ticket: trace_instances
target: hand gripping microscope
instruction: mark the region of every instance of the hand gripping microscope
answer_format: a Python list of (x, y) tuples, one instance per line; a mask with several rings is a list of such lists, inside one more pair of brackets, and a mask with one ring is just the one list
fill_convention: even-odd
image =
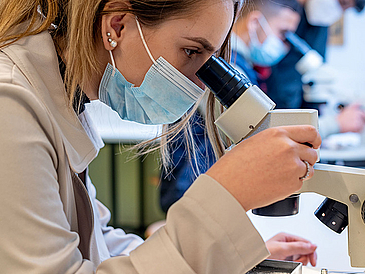
[[(200, 80), (208, 86), (226, 110), (216, 119), (215, 123), (220, 130), (231, 139), (235, 145), (242, 140), (248, 138), (261, 131), (271, 127), (290, 125), (312, 125), (318, 128), (318, 115), (316, 110), (295, 109), (285, 110), (274, 110), (275, 104), (269, 97), (250, 81), (222, 59), (212, 56), (196, 73)], [(314, 192), (328, 197), (315, 213), (318, 218), (333, 230), (339, 233), (348, 225), (348, 249), (352, 267), (365, 267), (365, 169), (316, 163), (314, 167), (314, 177), (304, 182), (300, 192)], [(288, 207), (287, 199), (294, 208), (283, 214), (277, 212), (278, 205), (269, 206), (265, 208), (257, 209), (257, 214), (282, 216), (297, 213), (298, 193), (278, 203)]]

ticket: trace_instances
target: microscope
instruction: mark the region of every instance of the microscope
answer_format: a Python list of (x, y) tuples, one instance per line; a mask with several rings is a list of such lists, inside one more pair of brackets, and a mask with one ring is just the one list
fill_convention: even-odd
[[(261, 90), (221, 58), (212, 56), (199, 70), (196, 74), (199, 78), (214, 94), (226, 110), (216, 119), (215, 124), (235, 144), (256, 134), (261, 131), (271, 127), (293, 125), (312, 125), (318, 128), (318, 115), (316, 110), (294, 109), (287, 110), (283, 109), (275, 110), (275, 103)], [(315, 163), (314, 168), (314, 175), (311, 179), (304, 181), (303, 186), (300, 192), (314, 192), (327, 197), (324, 202), (316, 211), (315, 216), (337, 233), (342, 232), (348, 224), (348, 249), (352, 267), (365, 267), (365, 169)], [(284, 216), (298, 213), (299, 193), (265, 208), (253, 210), (254, 214), (270, 216)]]
[(302, 56), (294, 67), (301, 76), (303, 87), (303, 100), (309, 103), (320, 104), (325, 104), (330, 100), (331, 100), (336, 90), (336, 70), (324, 62), (324, 59), (316, 50), (312, 49), (308, 43), (293, 32), (289, 31), (285, 33), (286, 42), (290, 44), (292, 48), (298, 52)]

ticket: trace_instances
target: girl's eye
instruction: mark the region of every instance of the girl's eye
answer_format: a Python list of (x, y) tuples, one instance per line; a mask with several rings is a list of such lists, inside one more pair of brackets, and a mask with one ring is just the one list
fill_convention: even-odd
[(198, 50), (188, 49), (184, 49), (185, 52), (188, 57), (190, 57), (195, 54), (197, 54), (200, 52)]

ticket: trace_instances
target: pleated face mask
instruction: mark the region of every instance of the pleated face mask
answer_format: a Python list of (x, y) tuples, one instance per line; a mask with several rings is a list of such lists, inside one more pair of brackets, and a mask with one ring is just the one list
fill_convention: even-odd
[(281, 61), (285, 56), (288, 53), (289, 49), (285, 44), (279, 37), (274, 34), (268, 22), (264, 16), (259, 17), (258, 21), (267, 36), (264, 42), (261, 44), (258, 38), (256, 31), (250, 31), (249, 34), (251, 42), (249, 47), (250, 51), (250, 58), (252, 62), (256, 65), (267, 67), (275, 65)]
[(115, 65), (114, 59), (111, 51), (109, 51), (113, 65), (108, 64), (103, 75), (99, 88), (99, 99), (117, 112), (122, 119), (136, 122), (144, 124), (169, 124), (176, 121), (191, 108), (200, 97), (205, 92), (162, 57), (154, 60), (145, 41), (138, 19), (136, 18), (137, 25), (143, 44), (153, 63), (140, 86), (136, 87), (125, 79), (123, 75), (119, 72)]

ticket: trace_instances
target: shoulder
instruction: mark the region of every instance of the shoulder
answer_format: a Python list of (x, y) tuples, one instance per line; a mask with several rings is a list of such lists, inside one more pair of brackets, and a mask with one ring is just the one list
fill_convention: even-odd
[(32, 104), (37, 103), (37, 109), (44, 109), (38, 104), (40, 103), (37, 97), (34, 92), (34, 89), (24, 74), (20, 70), (16, 64), (2, 51), (0, 51), (0, 93), (1, 97), (7, 97), (20, 102), (20, 101), (27, 102)]
[[(6, 106), (7, 109), (11, 108), (12, 113), (18, 113), (22, 108), (27, 111), (23, 112), (27, 119), (33, 119), (36, 124), (41, 127), (44, 132), (53, 139), (62, 140), (64, 147), (69, 158), (74, 170), (83, 171), (87, 165), (97, 154), (97, 150), (93, 144), (79, 120), (76, 114), (70, 106), (65, 87), (59, 68), (59, 63), (56, 50), (51, 36), (46, 31), (36, 35), (25, 37), (15, 43), (0, 49), (0, 96), (11, 100), (12, 104)], [(1, 109), (1, 113), (7, 110)]]
[(1, 50), (0, 52), (0, 82), (3, 83), (11, 83), (12, 81), (12, 71), (15, 65)]
[[(0, 92), (1, 96), (5, 96), (10, 95), (18, 97), (28, 97), (31, 95), (33, 88), (32, 86), (25, 76), (20, 70), (14, 62), (2, 51), (0, 51)], [(35, 97), (31, 96), (34, 101)]]
[(31, 87), (25, 76), (24, 76), (16, 65), (4, 52), (0, 50), (0, 83), (6, 83), (19, 86), (23, 86), (25, 88), (29, 88)]
[[(0, 116), (1, 124), (3, 125), (7, 124), (12, 129), (11, 132), (17, 128), (19, 128), (19, 124), (23, 125), (21, 130), (32, 127), (37, 127), (43, 131), (50, 133), (54, 134), (54, 125), (47, 109), (24, 74), (20, 70), (17, 66), (7, 55), (0, 51)], [(10, 129), (8, 128), (8, 134)]]

